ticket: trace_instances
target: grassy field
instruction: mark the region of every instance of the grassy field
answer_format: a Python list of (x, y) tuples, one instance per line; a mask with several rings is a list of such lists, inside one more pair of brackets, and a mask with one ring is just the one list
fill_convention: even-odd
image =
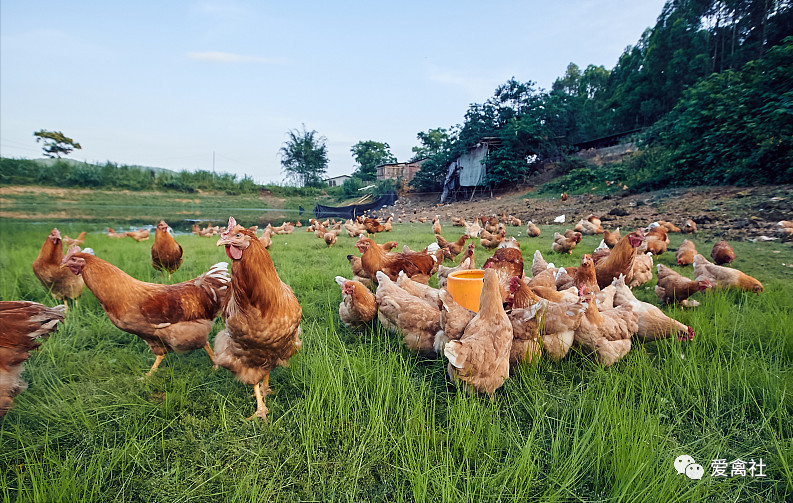
[[(333, 249), (306, 232), (274, 237), (271, 254), (282, 279), (293, 288), (303, 307), (303, 348), (286, 367), (272, 373), (269, 424), (245, 420), (256, 409), (251, 390), (222, 368), (214, 372), (204, 351), (168, 355), (154, 377), (139, 380), (155, 359), (144, 342), (114, 327), (88, 289), (61, 328), (27, 361), (24, 376), (30, 385), (0, 424), (0, 494), (5, 501), (257, 502), (262, 501), (647, 501), (668, 502), (713, 501), (791, 501), (793, 490), (793, 279), (791, 244), (735, 243), (736, 265), (765, 284), (764, 294), (718, 293), (702, 296), (698, 310), (668, 312), (697, 331), (691, 344), (670, 340), (635, 345), (627, 357), (606, 370), (575, 350), (560, 362), (543, 361), (518, 367), (493, 398), (467, 395), (448, 383), (444, 361), (420, 359), (405, 350), (398, 339), (377, 327), (357, 336), (343, 327), (338, 318), (339, 289), (332, 277), (350, 274), (346, 255), (354, 252), (353, 239), (342, 235)], [(52, 225), (3, 221), (0, 225), (0, 300), (24, 299), (54, 304), (29, 268)], [(149, 282), (167, 281), (150, 267), (150, 241), (112, 240), (99, 233), (104, 227), (57, 223), (61, 232), (70, 235), (89, 229), (86, 246), (135, 277)], [(214, 239), (185, 235), (177, 238), (185, 250), (184, 263), (171, 282), (186, 281), (227, 257)], [(519, 238), (528, 265), (536, 248), (557, 265), (575, 265), (600, 239), (587, 236), (570, 257), (551, 254), (552, 227), (544, 227), (542, 238)], [(711, 477), (711, 460), (763, 460), (765, 477), (739, 476)], [(402, 224), (383, 237), (417, 248), (433, 241), (430, 225)], [(703, 480), (692, 480), (674, 471), (673, 460), (684, 453), (706, 468)], [(656, 303), (652, 282), (635, 290), (638, 298)], [(480, 267), (490, 253), (477, 245), (476, 262)], [(698, 247), (708, 256), (712, 244), (695, 237)], [(673, 251), (660, 256), (660, 263), (673, 265)], [(451, 237), (456, 229), (445, 225), (444, 234)], [(671, 235), (673, 249), (683, 238)], [(694, 271), (673, 266), (690, 277)], [(239, 216), (240, 224), (257, 223)]]

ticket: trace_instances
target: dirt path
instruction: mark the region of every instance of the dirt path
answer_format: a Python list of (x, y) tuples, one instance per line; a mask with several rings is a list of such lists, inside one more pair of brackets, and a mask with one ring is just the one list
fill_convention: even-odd
[(600, 217), (605, 228), (634, 228), (659, 219), (667, 220), (681, 227), (689, 217), (698, 224), (698, 230), (712, 236), (732, 240), (756, 239), (761, 236), (775, 237), (775, 225), (779, 220), (793, 220), (793, 185), (754, 187), (698, 187), (664, 190), (639, 194), (571, 196), (564, 202), (557, 196), (553, 198), (534, 197), (528, 187), (509, 192), (502, 192), (491, 197), (476, 197), (471, 201), (463, 201), (441, 205), (437, 204), (437, 196), (425, 197), (407, 194), (389, 210), (406, 222), (421, 217), (430, 219), (439, 214), (442, 222), (450, 222), (452, 216), (462, 216), (469, 220), (478, 215), (511, 214), (525, 222), (531, 220), (538, 224), (551, 224), (557, 216), (564, 214), (566, 224), (572, 225), (592, 213)]

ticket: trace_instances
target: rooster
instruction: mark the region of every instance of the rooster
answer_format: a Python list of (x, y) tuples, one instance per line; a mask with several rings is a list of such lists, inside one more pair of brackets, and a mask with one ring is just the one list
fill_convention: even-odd
[(0, 305), (0, 418), (13, 406), (13, 397), (25, 390), (27, 386), (20, 376), (23, 369), (22, 364), (29, 356), (30, 351), (36, 349), (40, 346), (39, 339), (48, 336), (64, 318), (64, 312), (67, 306), (61, 305), (51, 308), (38, 303), (22, 301), (2, 301)]
[(154, 243), (151, 250), (152, 264), (155, 269), (159, 271), (167, 271), (169, 276), (179, 268), (182, 262), (182, 248), (170, 234), (168, 225), (163, 219), (156, 226)]
[(156, 356), (155, 362), (145, 376), (150, 376), (159, 366), (169, 351), (181, 352), (203, 348), (212, 360), (213, 353), (207, 339), (226, 293), (229, 282), (227, 263), (223, 262), (213, 265), (207, 272), (192, 280), (172, 285), (165, 285), (142, 282), (128, 275), (113, 265), (91, 254), (81, 252), (78, 246), (69, 249), (62, 262), (74, 275), (81, 276), (101, 305), (114, 325), (123, 331), (136, 335), (145, 341)]
[(83, 279), (75, 276), (60, 266), (64, 256), (61, 235), (57, 228), (54, 228), (44, 242), (38, 256), (31, 265), (34, 273), (41, 283), (55, 299), (61, 300), (66, 304), (68, 299), (75, 299), (80, 296), (84, 287)]
[(258, 409), (250, 419), (258, 417), (266, 421), (268, 410), (265, 405), (265, 398), (270, 393), (269, 378), (271, 370), (279, 366), (288, 366), (288, 360), (303, 346), (300, 338), (302, 309), (291, 288), (281, 281), (268, 252), (254, 235), (230, 217), (226, 232), (222, 233), (216, 246), (225, 246), (226, 253), (232, 261), (231, 291), (223, 303), (221, 315), (227, 327), (218, 333), (215, 340), (216, 363), (230, 370), (240, 381), (253, 386)]

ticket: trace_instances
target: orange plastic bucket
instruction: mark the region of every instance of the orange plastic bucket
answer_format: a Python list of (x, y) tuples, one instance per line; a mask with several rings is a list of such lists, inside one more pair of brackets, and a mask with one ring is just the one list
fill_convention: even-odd
[(455, 301), (462, 306), (478, 313), (480, 297), (483, 285), (484, 270), (480, 269), (472, 269), (452, 272), (447, 279), (447, 289)]

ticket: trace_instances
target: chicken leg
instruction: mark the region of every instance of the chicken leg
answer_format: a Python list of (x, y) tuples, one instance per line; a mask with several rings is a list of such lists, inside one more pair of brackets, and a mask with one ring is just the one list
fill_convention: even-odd
[(215, 359), (213, 351), (211, 347), (208, 342), (207, 342), (204, 347), (205, 350), (210, 358), (211, 361), (213, 365), (213, 369), (216, 370), (220, 367), (215, 363)]
[(257, 409), (255, 413), (247, 419), (251, 420), (257, 417), (262, 418), (266, 423), (268, 410), (265, 404), (265, 399), (267, 395), (271, 393), (271, 389), (269, 387), (269, 371), (265, 375), (264, 380), (260, 383), (253, 385), (257, 403)]
[(150, 370), (145, 374), (146, 377), (151, 376), (157, 369), (163, 360), (165, 356), (166, 355), (156, 355), (156, 358), (154, 363)]

